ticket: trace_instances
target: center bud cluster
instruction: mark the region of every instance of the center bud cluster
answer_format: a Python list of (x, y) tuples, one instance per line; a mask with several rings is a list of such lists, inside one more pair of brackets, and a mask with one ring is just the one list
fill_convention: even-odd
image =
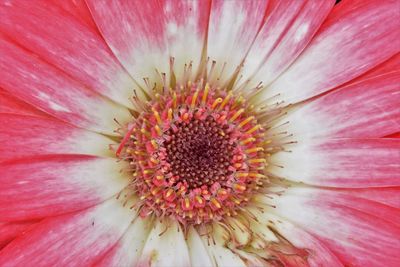
[(259, 189), (265, 168), (264, 131), (253, 115), (251, 109), (241, 96), (236, 96), (230, 91), (212, 88), (207, 85), (189, 83), (186, 85), (155, 96), (146, 105), (145, 109), (129, 126), (127, 133), (118, 150), (119, 156), (129, 161), (133, 169), (132, 189), (140, 196), (139, 207), (141, 216), (145, 217), (153, 214), (159, 217), (173, 217), (183, 224), (199, 224), (222, 219), (225, 216), (235, 215), (240, 208), (247, 203), (255, 191)]

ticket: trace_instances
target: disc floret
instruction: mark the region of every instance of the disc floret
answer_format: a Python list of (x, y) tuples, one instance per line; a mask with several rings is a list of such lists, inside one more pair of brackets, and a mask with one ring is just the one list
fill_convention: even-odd
[(131, 185), (140, 197), (139, 206), (141, 217), (154, 214), (158, 217), (166, 216), (175, 218), (183, 224), (198, 224), (222, 219), (225, 216), (232, 216), (251, 199), (252, 195), (262, 183), (266, 161), (266, 155), (264, 149), (264, 130), (253, 113), (252, 109), (240, 95), (235, 96), (233, 92), (210, 87), (208, 84), (190, 83), (157, 95), (146, 104), (145, 109), (128, 127), (128, 131), (117, 152), (119, 156), (129, 160), (133, 168), (134, 179)]

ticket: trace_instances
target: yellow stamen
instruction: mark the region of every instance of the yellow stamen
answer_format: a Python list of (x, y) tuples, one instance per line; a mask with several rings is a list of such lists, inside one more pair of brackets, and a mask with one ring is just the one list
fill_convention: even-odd
[(222, 98), (218, 98), (213, 102), (212, 107), (212, 109), (215, 109), (216, 106), (223, 101)]
[(242, 127), (251, 121), (254, 120), (255, 117), (253, 116), (251, 116), (247, 118), (241, 122), (238, 126), (238, 128), (241, 128)]
[(158, 124), (161, 125), (162, 125), (162, 122), (160, 116), (158, 112), (155, 108), (152, 108), (153, 113), (156, 119)]
[(202, 98), (202, 103), (203, 105), (206, 104), (207, 96), (208, 96), (209, 88), (210, 88), (208, 82), (205, 86), (204, 91)]
[(196, 104), (196, 102), (198, 95), (199, 91), (197, 90), (196, 90), (192, 98), (191, 104), (191, 108), (194, 108)]
[(265, 150), (261, 147), (253, 147), (255, 148), (251, 148), (244, 151), (247, 153), (252, 153), (262, 151), (263, 151)]
[(266, 161), (266, 159), (251, 159), (247, 161), (250, 163), (265, 163)]
[(231, 97), (232, 95), (232, 91), (229, 91), (229, 92), (221, 104), (222, 105), (218, 108), (221, 109), (227, 104), (227, 103)]
[(154, 125), (156, 126), (154, 127), (158, 135), (161, 136), (162, 135), (162, 131), (160, 127), (158, 125)]
[(250, 130), (246, 131), (246, 134), (250, 134), (256, 131), (261, 128), (261, 125), (257, 124), (257, 125), (251, 128)]
[(154, 149), (157, 149), (158, 147), (158, 145), (156, 141), (154, 140), (152, 140), (150, 141)]
[(244, 109), (242, 108), (240, 109), (233, 115), (229, 121), (232, 122), (236, 120), (244, 111)]
[(251, 142), (257, 141), (256, 140), (256, 139), (252, 137), (248, 138), (240, 142), (241, 145), (245, 145)]
[(172, 115), (173, 113), (171, 108), (168, 109), (168, 113), (167, 117), (168, 115), (168, 120), (171, 121), (172, 119)]

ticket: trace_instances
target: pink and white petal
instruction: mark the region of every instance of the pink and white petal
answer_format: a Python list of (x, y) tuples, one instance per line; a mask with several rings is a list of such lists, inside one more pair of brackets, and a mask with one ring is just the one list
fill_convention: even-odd
[(192, 227), (191, 227), (188, 232), (187, 244), (188, 246), (190, 256), (191, 264), (190, 266), (195, 267), (214, 267), (217, 265), (216, 264), (207, 251), (197, 231)]
[(18, 236), (22, 234), (32, 228), (36, 225), (37, 221), (24, 221), (22, 222), (0, 222), (0, 250), (13, 240)]
[(149, 233), (153, 225), (150, 219), (144, 219), (137, 217), (132, 223), (122, 237), (111, 250), (107, 252), (101, 260), (94, 265), (99, 267), (102, 266), (106, 267), (111, 266), (122, 266), (127, 267), (136, 265), (141, 254)]
[(330, 0), (326, 1), (283, 1), (279, 2), (273, 11), (269, 14), (248, 55), (243, 73), (245, 77), (252, 77), (252, 80), (257, 83), (262, 81), (264, 85), (268, 85), (286, 69), (300, 54), (310, 41), (328, 15), (334, 5), (335, 1)]
[(5, 89), (0, 88), (0, 113), (17, 114), (25, 115), (38, 116), (46, 117), (46, 114), (42, 112), (30, 105), (13, 96), (13, 95), (4, 90)]
[(130, 224), (135, 214), (128, 208), (123, 207), (122, 203), (113, 198), (103, 203), (90, 209), (61, 216), (47, 219), (41, 222), (32, 230), (13, 241), (7, 247), (0, 251), (0, 264), (3, 266), (88, 266), (94, 263), (110, 249), (111, 249), (124, 233)]
[[(381, 209), (384, 205), (350, 196), (330, 192), (329, 190), (324, 190), (312, 188), (290, 188), (283, 195), (272, 198), (265, 198), (270, 204), (275, 206), (274, 212), (301, 227), (321, 241), (336, 255), (344, 265), (365, 266), (398, 266), (400, 263), (398, 256), (398, 252), (400, 248), (400, 228), (398, 225), (399, 221), (389, 222), (388, 218), (382, 217)], [(389, 215), (395, 213), (398, 219), (399, 209), (393, 209), (384, 214)]]
[(400, 96), (399, 94), (400, 72), (395, 72), (376, 76), (372, 78), (350, 84), (317, 99), (306, 103), (293, 111), (275, 124), (278, 125), (288, 121), (290, 122), (285, 125), (276, 129), (280, 131), (287, 131), (293, 134), (297, 139), (304, 140), (312, 139), (318, 137), (326, 138), (339, 137), (358, 137), (369, 138), (385, 136), (400, 131)]
[(305, 231), (301, 228), (280, 217), (273, 214), (267, 214), (269, 222), (274, 229), (276, 231), (293, 245), (297, 248), (306, 250), (308, 254), (306, 259), (311, 267), (328, 266), (338, 266), (336, 267), (344, 266), (334, 253), (326, 247), (323, 242), (319, 240), (309, 233)]
[(397, 53), (384, 62), (377, 66), (371, 69), (365, 73), (350, 81), (344, 85), (340, 86), (339, 88), (346, 85), (358, 82), (379, 76), (384, 75), (395, 72), (399, 72), (400, 70), (400, 53)]
[(73, 80), (58, 69), (51, 66), (37, 58), (35, 55), (23, 49), (10, 41), (0, 38), (0, 70), (2, 74), (0, 81), (0, 86), (11, 94), (44, 111), (62, 120), (69, 122), (74, 125), (112, 135), (116, 135), (113, 131), (117, 126), (113, 120), (115, 117), (122, 123), (128, 121), (131, 116), (128, 110), (105, 99), (96, 93), (86, 89), (85, 87)]
[(111, 140), (101, 135), (75, 127), (61, 121), (52, 118), (40, 117), (12, 114), (0, 114), (0, 125), (6, 125), (0, 132), (0, 160), (10, 159), (17, 157), (23, 157), (29, 155), (52, 154), (84, 154), (102, 156), (110, 156), (114, 153), (109, 149), (109, 145), (115, 143)]
[(366, 199), (381, 203), (394, 208), (400, 209), (400, 187), (386, 187), (382, 188), (371, 188), (349, 189), (340, 189), (340, 192), (352, 195), (357, 197)]
[(305, 141), (301, 140), (297, 143), (288, 148), (290, 151), (276, 153), (271, 158), (272, 165), (269, 170), (273, 174), (287, 179), (293, 181), (316, 185), (325, 186), (356, 188), (400, 186), (400, 139), (337, 139)]
[(131, 78), (117, 61), (97, 31), (80, 22), (77, 18), (48, 1), (34, 1), (14, 0), (11, 5), (7, 5), (7, 1), (0, 5), (0, 15), (2, 19), (0, 23), (0, 30), (19, 44), (37, 55), (45, 61), (50, 63), (91, 89), (129, 107), (132, 105), (128, 98), (132, 96), (134, 83)]
[(186, 1), (182, 0), (174, 1), (163, 0), (159, 2), (164, 13), (165, 21), (165, 29), (164, 33), (168, 42), (169, 56), (174, 58), (174, 72), (177, 78), (183, 77), (185, 64), (190, 65), (192, 62), (192, 76), (186, 77), (189, 79), (194, 79), (199, 66), (202, 62), (202, 55), (206, 40), (210, 10), (211, 0), (197, 1)]
[(190, 266), (190, 258), (188, 249), (184, 235), (180, 226), (177, 222), (164, 220), (164, 222), (156, 221), (154, 227), (150, 232), (138, 262), (137, 267), (149, 267), (147, 266), (155, 267), (159, 266), (161, 267)]
[(276, 80), (267, 89), (262, 92), (262, 99), (266, 99), (279, 94), (279, 98), (287, 103), (295, 103), (323, 93), (360, 75), (383, 62), (392, 56), (399, 52), (400, 45), (398, 37), (400, 33), (400, 28), (398, 24), (398, 1), (386, 0), (360, 0), (358, 1), (344, 1), (335, 7), (310, 44), (295, 62), (291, 65), (289, 69)]
[(121, 163), (117, 163), (114, 159), (80, 155), (47, 155), (49, 156), (26, 157), (9, 161), (0, 162), (0, 171), (2, 175), (0, 179), (0, 221), (7, 221), (28, 220), (52, 216), (83, 209), (100, 203), (121, 191), (129, 182), (129, 177), (121, 173), (121, 169), (128, 167)]
[(217, 0), (212, 2), (209, 23), (207, 46), (207, 54), (211, 61), (217, 61), (213, 73), (213, 75), (207, 79), (216, 85), (219, 82), (224, 82), (228, 79), (232, 78), (235, 74), (236, 69), (242, 63), (263, 23), (263, 21), (269, 2), (261, 0), (249, 1), (229, 1)]
[(144, 2), (140, 1), (130, 1), (124, 0), (120, 1), (96, 0), (86, 0), (87, 4), (95, 22), (108, 45), (121, 63), (134, 79), (143, 87), (143, 78), (150, 78), (152, 82), (161, 80), (156, 73), (155, 68), (161, 73), (169, 71), (168, 43), (165, 36), (166, 26), (165, 19), (159, 2), (154, 0)]
[[(106, 41), (116, 56), (132, 76), (142, 87), (147, 88), (142, 78), (149, 78), (151, 82), (162, 82), (161, 73), (170, 73), (170, 58), (174, 56), (179, 74), (183, 71), (182, 67), (185, 63), (189, 64), (191, 60), (195, 61), (193, 72), (197, 72), (195, 68), (199, 65), (207, 28), (209, 9), (209, 1), (161, 1), (151, 0), (144, 3), (139, 1), (102, 1), (86, 0), (94, 19)], [(169, 75), (165, 75), (168, 83)]]

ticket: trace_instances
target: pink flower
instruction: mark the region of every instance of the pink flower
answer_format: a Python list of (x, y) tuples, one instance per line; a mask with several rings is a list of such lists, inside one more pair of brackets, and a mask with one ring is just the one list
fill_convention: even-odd
[(177, 1), (80, 0), (74, 1), (26, 0), (1, 0), (0, 8), (0, 266), (367, 266), (400, 266), (400, 141), (397, 137), (400, 130), (400, 63), (399, 0), (348, 0), (334, 6), (334, 0), (308, 1)]

